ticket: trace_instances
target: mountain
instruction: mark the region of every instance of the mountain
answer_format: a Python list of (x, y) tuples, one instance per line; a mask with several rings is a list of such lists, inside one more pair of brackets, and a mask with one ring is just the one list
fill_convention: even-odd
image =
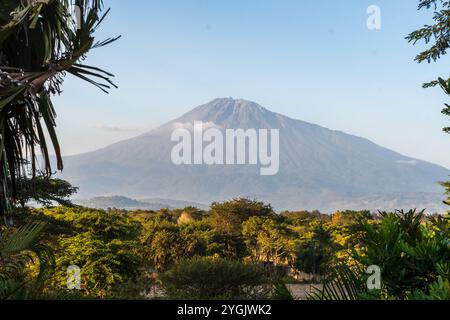
[(110, 208), (114, 208), (130, 210), (142, 209), (143, 210), (159, 210), (165, 208), (172, 209), (190, 207), (196, 207), (200, 209), (207, 209), (206, 205), (198, 203), (168, 199), (154, 198), (156, 199), (145, 199), (137, 200), (122, 196), (105, 196), (101, 197), (94, 197), (90, 199), (82, 199), (74, 200), (74, 203), (91, 208), (106, 209)]
[[(424, 199), (423, 205), (429, 205), (431, 199), (443, 199), (442, 190), (437, 182), (446, 179), (450, 171), (440, 166), (405, 156), (377, 145), (366, 139), (287, 117), (270, 111), (253, 102), (226, 98), (215, 100), (196, 108), (177, 119), (147, 133), (93, 152), (66, 158), (63, 178), (80, 187), (80, 196), (85, 197), (112, 195), (118, 194), (134, 198), (166, 198), (207, 203), (242, 196), (259, 199), (272, 203), (277, 209), (318, 209), (326, 211), (344, 209), (341, 205), (346, 205), (350, 209), (366, 208), (368, 201), (381, 207), (366, 209), (384, 209), (381, 204), (385, 196), (391, 202), (394, 194), (400, 204), (405, 199)], [(260, 176), (260, 166), (248, 165), (175, 165), (171, 160), (171, 150), (177, 143), (171, 141), (171, 135), (176, 128), (184, 128), (191, 131), (194, 121), (200, 121), (223, 132), (227, 129), (279, 129), (279, 173), (271, 176)], [(439, 200), (431, 210), (443, 210)], [(418, 201), (416, 205), (421, 207), (422, 202)]]

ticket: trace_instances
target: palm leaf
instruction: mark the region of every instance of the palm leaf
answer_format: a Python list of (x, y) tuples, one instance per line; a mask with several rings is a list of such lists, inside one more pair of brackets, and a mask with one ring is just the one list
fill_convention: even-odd
[(309, 300), (361, 300), (361, 295), (365, 290), (363, 278), (361, 277), (362, 273), (356, 271), (345, 265), (338, 265), (327, 275), (325, 277), (321, 287), (314, 287), (308, 297)]
[[(52, 269), (54, 265), (54, 257), (50, 248), (42, 244), (41, 240), (47, 224), (40, 222), (30, 222), (25, 225), (13, 233), (5, 233), (1, 235), (0, 242), (0, 299), (6, 299), (21, 291), (21, 294), (29, 298), (38, 293), (49, 273)], [(36, 278), (29, 282), (22, 280), (18, 275), (22, 274), (26, 264), (35, 260), (36, 256), (39, 262), (39, 272)]]
[[(41, 162), (47, 175), (53, 174), (50, 158), (51, 146), (55, 150), (57, 161), (57, 169), (62, 171), (63, 165), (60, 148), (56, 132), (55, 111), (51, 102), (51, 94), (60, 93), (65, 74), (71, 74), (88, 82), (105, 92), (116, 86), (111, 79), (113, 75), (97, 67), (85, 66), (80, 63), (92, 49), (104, 46), (118, 39), (120, 37), (111, 38), (101, 41), (95, 41), (94, 34), (110, 10), (101, 15), (102, 0), (76, 0), (75, 4), (81, 8), (81, 27), (77, 26), (71, 14), (72, 6), (69, 0), (16, 1), (6, 0), (5, 8), (17, 7), (5, 22), (5, 15), (1, 15), (0, 36), (0, 183), (0, 216), (4, 215), (8, 209), (10, 200), (14, 200), (16, 191), (16, 180), (25, 174), (24, 163), (31, 163), (30, 171), (33, 177), (38, 169), (36, 164)], [(40, 149), (42, 156), (42, 162), (36, 160), (36, 148)], [(12, 188), (8, 191), (7, 184), (8, 179), (12, 182)], [(51, 139), (49, 144), (46, 140), (46, 131)]]

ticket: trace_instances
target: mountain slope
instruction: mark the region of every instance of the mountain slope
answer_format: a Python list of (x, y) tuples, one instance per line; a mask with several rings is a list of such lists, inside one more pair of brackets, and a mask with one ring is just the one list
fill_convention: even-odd
[(207, 209), (208, 207), (204, 205), (199, 203), (182, 201), (167, 199), (142, 199), (138, 200), (125, 197), (121, 196), (110, 196), (106, 197), (96, 197), (89, 199), (81, 199), (73, 201), (77, 204), (91, 208), (105, 209), (112, 208), (131, 210), (141, 209), (142, 210), (158, 210), (166, 208), (170, 209), (183, 208), (190, 206), (192, 207), (196, 207), (200, 209)]
[[(181, 117), (143, 135), (118, 143), (97, 151), (67, 158), (63, 177), (79, 187), (82, 197), (119, 194), (134, 198), (151, 197), (169, 198), (207, 203), (239, 196), (246, 196), (269, 201), (278, 208), (335, 210), (333, 203), (345, 203), (375, 194), (430, 193), (442, 192), (436, 182), (446, 178), (449, 173), (448, 169), (429, 163), (407, 157), (377, 145), (368, 140), (276, 114), (252, 102), (227, 98), (218, 99), (194, 109)], [(194, 121), (200, 121), (220, 129), (280, 129), (280, 169), (278, 174), (273, 176), (260, 176), (259, 166), (208, 166), (204, 165), (186, 166), (176, 166), (171, 161), (171, 149), (176, 144), (169, 139), (174, 129), (180, 127), (191, 128)]]

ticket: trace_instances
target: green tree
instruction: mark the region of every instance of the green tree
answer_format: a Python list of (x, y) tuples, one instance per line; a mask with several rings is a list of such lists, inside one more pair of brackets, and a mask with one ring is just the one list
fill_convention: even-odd
[(179, 228), (179, 232), (182, 244), (183, 244), (183, 256), (187, 258), (189, 257), (202, 256), (207, 256), (207, 251), (208, 239), (209, 233), (207, 229), (205, 230), (206, 225), (201, 222), (191, 222), (182, 224)]
[[(446, 0), (419, 0), (419, 10), (424, 9), (433, 9), (434, 11), (433, 24), (427, 25), (407, 36), (407, 39), (411, 42), (415, 44), (418, 42), (424, 42), (432, 45), (428, 49), (418, 54), (415, 59), (419, 63), (426, 61), (429, 63), (435, 62), (445, 55), (450, 47), (450, 1)], [(447, 96), (450, 97), (450, 76), (441, 77), (434, 81), (424, 84), (425, 88), (437, 86), (439, 85)], [(445, 115), (450, 117), (450, 104), (446, 104), (442, 112)], [(449, 183), (441, 183), (447, 189), (447, 194), (450, 193)], [(444, 132), (450, 133), (450, 127), (444, 127)]]
[(106, 241), (116, 239), (131, 240), (139, 238), (142, 228), (141, 224), (137, 221), (120, 212), (111, 211), (107, 212), (103, 210), (78, 207), (66, 207), (60, 206), (58, 207), (35, 210), (35, 215), (41, 219), (45, 219), (51, 224), (48, 229), (54, 234), (65, 234), (72, 235), (84, 232), (89, 232), (96, 235), (96, 237)]
[(328, 264), (330, 257), (325, 248), (317, 240), (309, 239), (308, 241), (304, 241), (299, 245), (296, 259), (295, 264), (296, 269), (306, 273), (317, 275), (317, 274), (321, 274), (324, 269), (324, 265)]
[(276, 219), (268, 217), (257, 217), (255, 216), (243, 223), (242, 231), (247, 247), (251, 253), (253, 260), (258, 261), (272, 262), (276, 264), (293, 261), (293, 257), (295, 249), (295, 241), (293, 232), (280, 222), (280, 219)]
[(248, 253), (243, 237), (240, 235), (235, 235), (224, 233), (219, 232), (216, 230), (211, 230), (209, 240), (207, 244), (207, 248), (208, 256), (213, 256), (231, 260), (238, 260), (244, 258)]
[(211, 225), (219, 232), (236, 235), (240, 235), (243, 222), (254, 216), (273, 216), (274, 212), (271, 206), (255, 200), (251, 200), (244, 198), (240, 198), (220, 203), (213, 203), (211, 206)]
[(183, 250), (181, 242), (179, 229), (175, 223), (165, 221), (161, 222), (156, 222), (146, 231), (144, 243), (145, 249), (145, 258), (149, 260), (152, 266), (159, 271), (165, 271), (179, 259), (183, 258)]
[(447, 196), (447, 200), (443, 202), (446, 204), (450, 206), (450, 181), (447, 182), (443, 182), (442, 185), (443, 186), (446, 188), (445, 195)]
[(168, 298), (175, 299), (212, 300), (221, 299), (266, 299), (270, 297), (273, 287), (263, 268), (253, 265), (246, 264), (242, 262), (208, 258), (203, 257), (186, 260), (181, 260), (168, 271), (161, 275), (161, 280)]
[(124, 214), (112, 211), (108, 212), (93, 209), (57, 207), (57, 208), (36, 210), (36, 218), (46, 219), (49, 224), (46, 239), (54, 251), (56, 266), (53, 274), (46, 282), (47, 293), (60, 293), (65, 291), (67, 279), (67, 267), (74, 265), (80, 267), (82, 274), (82, 293), (87, 296), (102, 297), (110, 295), (116, 287), (123, 283), (133, 280), (138, 277), (144, 265), (142, 245), (140, 240), (141, 224)]
[[(107, 39), (103, 41), (95, 41), (94, 34), (103, 18), (101, 14), (101, 0), (76, 0), (75, 4), (80, 8), (78, 19), (73, 19), (71, 2), (67, 0), (49, 0), (45, 1), (23, 0), (3, 0), (0, 5), (0, 183), (0, 215), (4, 216), (9, 208), (10, 202), (9, 193), (15, 200), (17, 179), (25, 175), (24, 164), (29, 161), (33, 177), (37, 170), (36, 151), (38, 147), (42, 153), (44, 171), (49, 176), (52, 172), (48, 144), (46, 140), (47, 132), (55, 151), (58, 169), (62, 169), (63, 165), (60, 149), (55, 129), (55, 110), (52, 103), (51, 95), (61, 92), (65, 74), (71, 74), (92, 84), (104, 91), (114, 85), (109, 78), (113, 75), (96, 68), (81, 63), (91, 50), (108, 44), (117, 39)], [(8, 181), (11, 181), (12, 191), (7, 191)]]
[(16, 194), (16, 201), (23, 209), (31, 200), (43, 206), (50, 206), (56, 203), (60, 205), (69, 206), (73, 205), (70, 199), (78, 190), (78, 188), (73, 186), (68, 182), (64, 180), (52, 178), (44, 174), (41, 174), (33, 178), (21, 177), (17, 180), (18, 187)]
[(89, 232), (85, 232), (69, 237), (62, 237), (58, 239), (56, 250), (56, 269), (49, 282), (49, 286), (57, 292), (62, 291), (66, 288), (67, 278), (67, 267), (74, 265), (79, 266), (82, 272), (81, 276), (82, 278), (81, 289), (84, 295), (92, 296), (105, 297), (113, 292), (114, 288), (124, 282), (137, 276), (140, 270), (141, 260), (139, 254), (139, 242), (135, 241), (129, 241), (118, 239), (107, 241), (97, 238), (96, 235)]
[(289, 224), (297, 226), (307, 226), (311, 221), (316, 220), (329, 220), (329, 215), (323, 214), (318, 211), (309, 212), (309, 211), (285, 211), (280, 214), (281, 218), (282, 216)]
[(333, 245), (332, 236), (330, 232), (322, 221), (315, 220), (310, 222), (309, 230), (310, 231), (303, 236), (299, 245), (297, 248), (297, 253), (295, 263), (295, 268), (303, 272), (317, 275), (323, 273), (323, 272), (333, 258)]
[(359, 251), (365, 244), (365, 235), (360, 222), (365, 221), (372, 221), (374, 217), (370, 213), (369, 211), (355, 211), (348, 210), (344, 211), (338, 211), (331, 216), (331, 220), (327, 225), (327, 231), (331, 233), (332, 241), (327, 247), (332, 251), (334, 256), (333, 260), (350, 265), (355, 264), (351, 253), (354, 251)]

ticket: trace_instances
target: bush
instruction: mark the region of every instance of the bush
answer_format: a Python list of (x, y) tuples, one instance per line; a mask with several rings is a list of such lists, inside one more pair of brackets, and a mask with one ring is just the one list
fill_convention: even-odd
[(433, 220), (428, 224), (424, 222), (426, 220), (423, 212), (412, 210), (408, 212), (399, 211), (395, 213), (382, 213), (382, 220), (377, 224), (364, 223), (363, 228), (366, 234), (365, 239), (365, 247), (362, 254), (356, 254), (354, 258), (364, 266), (377, 265), (382, 269), (382, 279), (385, 295), (401, 299), (407, 299), (417, 290), (428, 293), (430, 284), (437, 282), (440, 276), (444, 279), (449, 279), (450, 261), (449, 239), (446, 233), (448, 226), (446, 221), (442, 221), (438, 224)]
[(81, 268), (81, 293), (86, 296), (104, 298), (112, 294), (115, 288), (123, 284), (132, 282), (140, 276), (144, 263), (142, 256), (142, 246), (139, 239), (141, 228), (140, 224), (124, 214), (84, 208), (79, 207), (75, 208), (56, 207), (49, 209), (36, 210), (35, 215), (45, 221), (49, 221), (50, 227), (44, 240), (50, 244), (54, 251), (56, 264), (52, 276), (46, 280), (46, 294), (50, 296), (54, 295), (64, 300), (67, 283), (67, 270), (69, 266), (75, 265)]
[(266, 275), (265, 270), (261, 267), (240, 262), (220, 259), (205, 258), (204, 257), (180, 261), (160, 277), (167, 298), (171, 299), (218, 300), (243, 299), (243, 300), (264, 299), (269, 299), (273, 286), (271, 279)]

